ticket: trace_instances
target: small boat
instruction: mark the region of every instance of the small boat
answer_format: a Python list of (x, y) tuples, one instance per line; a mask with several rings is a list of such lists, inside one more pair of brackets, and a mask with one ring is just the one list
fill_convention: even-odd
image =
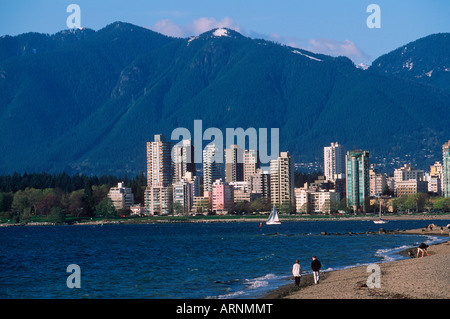
[(379, 217), (379, 218), (373, 221), (376, 224), (384, 224), (389, 222), (390, 221), (381, 218), (381, 199), (380, 201)]
[(276, 206), (274, 206), (272, 211), (269, 216), (268, 220), (266, 221), (266, 225), (277, 225), (282, 223), (279, 220), (277, 211), (275, 207)]

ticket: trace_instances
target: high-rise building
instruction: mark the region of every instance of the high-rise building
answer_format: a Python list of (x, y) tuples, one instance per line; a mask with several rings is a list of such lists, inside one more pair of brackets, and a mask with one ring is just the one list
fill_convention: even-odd
[(172, 192), (173, 194), (172, 183), (173, 179), (172, 150), (173, 143), (167, 141), (162, 134), (156, 134), (153, 142), (147, 142), (147, 188), (145, 194), (145, 208), (146, 214), (152, 215), (155, 214), (166, 214), (168, 213), (173, 200)]
[(369, 151), (355, 150), (347, 152), (346, 159), (346, 186), (347, 206), (352, 208), (356, 214), (357, 211), (365, 212), (369, 208), (370, 198), (369, 160)]
[(251, 187), (251, 192), (255, 194), (261, 194), (261, 197), (268, 199), (270, 199), (270, 176), (269, 171), (263, 170), (259, 168), (258, 168), (254, 174), (250, 175), (247, 179)]
[(181, 180), (173, 184), (173, 209), (175, 214), (185, 214), (185, 215), (189, 214), (193, 204), (193, 184), (190, 183), (184, 180)]
[(331, 144), (330, 146), (324, 147), (324, 173), (325, 179), (330, 180), (334, 180), (338, 178), (343, 178), (345, 175), (345, 150), (344, 146), (340, 145), (336, 142)]
[(448, 142), (443, 144), (442, 150), (443, 156), (442, 172), (443, 177), (442, 188), (444, 197), (450, 197), (450, 139)]
[(428, 191), (437, 194), (438, 196), (442, 196), (443, 190), (443, 166), (440, 161), (436, 161), (433, 165), (430, 166), (430, 175), (427, 181), (428, 181)]
[(230, 145), (230, 147), (224, 150), (225, 160), (225, 181), (228, 183), (238, 181), (244, 181), (244, 150), (239, 148), (237, 145)]
[(245, 150), (244, 153), (244, 173), (243, 180), (245, 181), (252, 175), (256, 173), (257, 169), (261, 168), (260, 167), (258, 152), (257, 150)]
[(369, 170), (370, 186), (370, 196), (373, 197), (381, 196), (387, 185), (386, 175), (378, 173), (378, 169), (376, 168), (370, 168)]
[(147, 187), (163, 187), (172, 185), (173, 175), (173, 170), (171, 154), (173, 143), (166, 141), (165, 137), (161, 134), (156, 134), (158, 135), (154, 135), (154, 142), (147, 142)]
[(278, 158), (270, 161), (270, 187), (271, 203), (279, 208), (284, 204), (288, 204), (291, 209), (295, 209), (294, 190), (294, 163), (291, 155), (289, 155), (289, 152), (281, 152)]
[(192, 190), (193, 196), (201, 196), (200, 185), (200, 180), (199, 176), (195, 176), (192, 172), (186, 172), (182, 180), (191, 184), (192, 184)]
[(203, 153), (203, 178), (204, 192), (211, 192), (213, 182), (218, 179), (224, 178), (223, 154), (214, 143), (210, 143), (204, 148)]
[(165, 215), (169, 214), (173, 201), (173, 186), (168, 186), (166, 187), (147, 187), (145, 193), (145, 215)]
[(191, 172), (195, 176), (194, 148), (191, 141), (186, 139), (177, 144), (173, 147), (173, 151), (172, 155), (174, 170), (174, 182), (177, 182), (183, 179), (183, 178), (187, 172)]

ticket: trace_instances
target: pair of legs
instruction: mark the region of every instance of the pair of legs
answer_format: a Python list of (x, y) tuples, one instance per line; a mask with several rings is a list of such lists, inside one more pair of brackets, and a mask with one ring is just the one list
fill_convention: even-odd
[(295, 284), (298, 288), (300, 284), (300, 281), (301, 277), (299, 276), (294, 277), (295, 279)]
[(426, 249), (418, 248), (417, 249), (417, 254), (416, 258), (420, 257), (419, 256), (419, 252), (423, 253), (422, 254), (421, 258), (422, 257), (424, 256), (424, 254), (425, 252), (428, 257), (429, 255)]
[(314, 282), (316, 285), (319, 281), (319, 271), (313, 271), (314, 281)]

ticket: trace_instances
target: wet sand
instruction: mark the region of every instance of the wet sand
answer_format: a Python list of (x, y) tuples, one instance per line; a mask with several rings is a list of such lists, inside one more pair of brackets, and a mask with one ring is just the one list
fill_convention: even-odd
[[(366, 284), (368, 278), (371, 273), (367, 271), (367, 266), (363, 266), (342, 270), (321, 273), (319, 284), (314, 285), (312, 275), (302, 276), (300, 288), (295, 287), (294, 281), (270, 293), (263, 298), (276, 299), (450, 299), (450, 241), (428, 247), (429, 256), (413, 258), (378, 264), (381, 270), (380, 288), (368, 288)], [(406, 234), (420, 234), (444, 236), (449, 237), (447, 228), (442, 235), (438, 227), (430, 231), (425, 231), (421, 229), (402, 231)], [(416, 251), (414, 247), (414, 252), (416, 256)]]

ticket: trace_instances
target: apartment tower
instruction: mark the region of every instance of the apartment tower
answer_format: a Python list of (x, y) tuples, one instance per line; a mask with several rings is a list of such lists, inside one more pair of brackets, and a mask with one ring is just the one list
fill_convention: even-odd
[(270, 161), (270, 192), (272, 205), (276, 205), (279, 209), (283, 204), (288, 204), (290, 208), (295, 209), (294, 190), (294, 164), (292, 156), (287, 152), (281, 152), (278, 158)]
[(173, 143), (167, 141), (162, 134), (156, 134), (153, 142), (147, 142), (147, 188), (145, 194), (145, 207), (146, 213), (150, 215), (157, 214), (166, 214), (168, 213), (173, 200), (173, 192), (172, 188), (173, 174), (173, 168), (171, 155)]
[(239, 148), (237, 145), (230, 145), (230, 147), (224, 150), (225, 160), (225, 182), (229, 183), (237, 181), (244, 181), (244, 150)]
[(442, 189), (444, 198), (445, 197), (450, 197), (450, 140), (444, 144), (442, 149), (443, 157), (442, 173), (443, 177)]
[(355, 214), (358, 212), (366, 212), (369, 207), (370, 195), (369, 163), (369, 151), (355, 150), (347, 152), (346, 159), (346, 186), (347, 206), (352, 208)]
[(186, 139), (177, 144), (173, 147), (173, 151), (172, 155), (174, 170), (174, 182), (178, 182), (184, 178), (187, 172), (192, 173), (192, 177), (196, 175), (195, 167), (194, 154), (194, 147), (192, 144), (191, 140)]
[(212, 189), (212, 184), (218, 179), (224, 178), (223, 157), (223, 150), (220, 150), (214, 143), (210, 143), (204, 148), (203, 153), (203, 178), (204, 192), (210, 192)]
[(326, 180), (335, 180), (339, 178), (343, 178), (346, 172), (345, 163), (345, 148), (337, 142), (330, 145), (331, 146), (324, 147), (324, 175)]

